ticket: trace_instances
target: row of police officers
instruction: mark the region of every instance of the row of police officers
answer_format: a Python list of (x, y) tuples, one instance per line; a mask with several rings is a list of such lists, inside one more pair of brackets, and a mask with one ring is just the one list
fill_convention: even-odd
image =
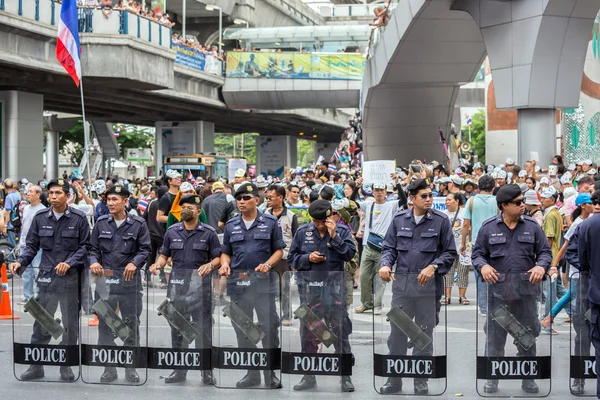
[[(107, 302), (113, 310), (118, 310), (134, 333), (128, 345), (139, 345), (139, 321), (141, 310), (141, 270), (150, 251), (150, 240), (147, 226), (142, 219), (127, 214), (124, 209), (129, 195), (127, 188), (117, 185), (107, 191), (107, 205), (111, 214), (99, 219), (91, 233), (85, 214), (66, 206), (69, 188), (67, 180), (55, 179), (48, 184), (50, 208), (40, 212), (34, 218), (25, 248), (18, 261), (9, 267), (20, 274), (41, 248), (42, 254), (38, 284), (40, 289), (38, 301), (52, 316), (60, 305), (66, 331), (60, 344), (76, 344), (78, 339), (78, 270), (88, 267), (98, 277), (106, 276), (107, 268), (120, 279), (111, 279), (115, 286), (109, 290)], [(263, 348), (279, 348), (279, 322), (271, 282), (264, 278), (282, 258), (285, 244), (276, 218), (258, 211), (259, 195), (255, 185), (245, 181), (235, 193), (239, 214), (226, 224), (222, 247), (213, 228), (198, 221), (202, 200), (195, 194), (181, 198), (181, 222), (170, 227), (165, 235), (159, 258), (149, 269), (153, 273), (164, 267), (170, 257), (173, 267), (167, 293), (171, 300), (200, 293), (193, 301), (200, 304), (185, 316), (202, 328), (195, 344), (197, 348), (211, 344), (211, 302), (210, 275), (215, 270), (228, 279), (228, 294), (251, 320), (254, 312), (265, 331), (261, 339)], [(413, 208), (396, 214), (384, 240), (380, 276), (385, 281), (392, 281), (392, 307), (398, 308), (430, 337), (439, 320), (440, 300), (443, 290), (443, 275), (450, 270), (456, 254), (452, 231), (446, 216), (432, 208), (433, 195), (426, 179), (412, 181), (408, 189)], [(523, 197), (517, 185), (504, 185), (496, 195), (500, 214), (484, 223), (473, 251), (473, 263), (487, 284), (493, 285), (521, 271), (532, 284), (540, 282), (551, 262), (551, 253), (543, 232), (534, 220), (524, 215)], [(344, 262), (351, 260), (357, 250), (348, 228), (331, 221), (331, 203), (318, 199), (308, 208), (312, 221), (298, 229), (289, 252), (289, 263), (299, 274), (298, 286), (301, 299), (310, 303), (310, 286), (302, 281), (329, 271), (344, 271)], [(320, 314), (339, 339), (335, 344), (338, 353), (351, 354), (348, 337), (352, 328), (346, 305), (345, 283), (340, 281), (336, 296), (322, 300)], [(522, 292), (516, 299), (500, 292), (495, 300), (498, 306), (506, 306), (509, 312), (536, 337), (539, 333), (539, 324), (532, 300), (535, 293)], [(403, 328), (391, 320), (388, 347), (391, 355), (405, 355), (412, 346), (412, 356), (432, 356), (432, 343), (415, 348)], [(486, 324), (488, 357), (503, 355), (507, 335), (506, 330), (492, 322)], [(318, 353), (318, 340), (304, 327), (300, 332), (303, 353)], [(251, 369), (236, 385), (241, 389), (261, 384), (260, 372)], [(32, 344), (47, 345), (52, 338), (36, 321), (31, 339)], [(247, 349), (257, 346), (243, 329), (234, 324), (239, 347)], [(385, 394), (397, 393), (403, 390), (401, 378), (390, 378), (380, 391)], [(99, 345), (115, 345), (110, 329), (102, 322), (99, 328)], [(33, 365), (20, 378), (24, 380), (42, 378), (44, 374), (43, 366)], [(274, 371), (264, 371), (264, 383), (271, 388), (282, 387)], [(305, 375), (294, 389), (303, 390), (316, 386), (315, 375)], [(414, 379), (414, 393), (423, 395), (428, 393), (427, 378)], [(186, 370), (177, 370), (165, 379), (167, 383), (186, 380)], [(101, 380), (106, 383), (117, 379), (116, 368), (106, 368)], [(178, 349), (188, 345), (174, 329), (171, 344)], [(75, 379), (70, 367), (60, 367), (60, 378), (67, 381)], [(534, 380), (523, 380), (522, 389), (529, 393), (537, 392)], [(349, 376), (342, 376), (342, 391), (353, 391), (354, 387)], [(535, 355), (535, 346), (524, 348), (517, 343), (518, 355)], [(492, 393), (498, 390), (498, 381), (488, 380), (484, 391)], [(125, 371), (127, 381), (136, 382), (140, 379), (133, 368)], [(202, 379), (208, 385), (215, 381), (207, 370)], [(199, 286), (190, 291), (195, 276), (201, 277)], [(518, 289), (521, 281), (510, 283)]]

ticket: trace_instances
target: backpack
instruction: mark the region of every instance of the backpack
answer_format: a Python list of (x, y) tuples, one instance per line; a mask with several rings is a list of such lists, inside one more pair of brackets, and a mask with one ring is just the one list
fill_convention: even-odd
[(22, 219), (20, 211), (20, 205), (21, 201), (19, 203), (15, 204), (12, 209), (10, 213), (10, 221), (13, 227), (16, 231), (20, 230), (22, 226)]

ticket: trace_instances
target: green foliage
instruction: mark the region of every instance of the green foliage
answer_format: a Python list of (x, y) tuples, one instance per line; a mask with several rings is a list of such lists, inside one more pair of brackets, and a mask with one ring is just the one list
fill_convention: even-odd
[(135, 126), (136, 125), (114, 124), (113, 129), (114, 133), (120, 125), (122, 129), (117, 139), (117, 143), (120, 144), (120, 157), (124, 159), (126, 158), (125, 152), (127, 148), (142, 149), (153, 148), (155, 141), (155, 135), (154, 128)]
[[(302, 166), (307, 166), (311, 165), (314, 161), (314, 141), (303, 139), (297, 139), (297, 165)], [(291, 165), (290, 167), (295, 167), (295, 165)]]
[[(256, 140), (260, 134), (256, 133), (246, 133), (244, 134), (215, 134), (214, 144), (215, 152), (222, 153), (237, 157), (245, 157), (248, 165), (256, 164)], [(242, 141), (243, 143), (243, 154), (242, 151)], [(243, 135), (243, 141), (241, 140)]]
[(64, 156), (69, 157), (69, 162), (72, 164), (77, 165), (83, 156), (84, 146), (84, 133), (83, 122), (81, 120), (70, 129), (59, 133), (59, 152)]
[[(478, 161), (485, 164), (485, 150), (486, 128), (486, 116), (484, 110), (480, 110), (472, 116), (472, 126), (470, 127), (471, 133), (471, 144), (473, 153), (478, 156)], [(468, 141), (469, 137), (469, 126), (463, 126), (461, 130), (463, 140)]]

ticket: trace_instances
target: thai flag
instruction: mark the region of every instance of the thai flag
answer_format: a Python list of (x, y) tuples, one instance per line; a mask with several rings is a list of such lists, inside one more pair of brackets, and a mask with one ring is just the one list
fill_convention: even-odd
[(142, 196), (138, 201), (138, 207), (137, 207), (140, 212), (143, 213), (145, 212), (147, 208), (149, 203), (147, 198)]
[(338, 148), (336, 148), (334, 152), (333, 157), (335, 157), (339, 162), (340, 158), (340, 153)]
[(466, 115), (466, 123), (468, 127), (472, 126), (472, 117), (470, 115)]
[(328, 169), (331, 171), (336, 171), (336, 165), (332, 163), (331, 162), (328, 166)]
[(187, 180), (193, 184), (197, 183), (195, 178), (192, 174), (190, 170), (187, 171), (189, 171), (188, 175)]
[(58, 36), (56, 48), (56, 55), (57, 59), (74, 81), (79, 88), (82, 75), (80, 59), (79, 55), (81, 50), (78, 31), (78, 14), (76, 0), (63, 0), (62, 5), (58, 30)]
[(114, 133), (115, 138), (118, 138), (119, 137), (122, 130), (122, 126), (119, 126)]

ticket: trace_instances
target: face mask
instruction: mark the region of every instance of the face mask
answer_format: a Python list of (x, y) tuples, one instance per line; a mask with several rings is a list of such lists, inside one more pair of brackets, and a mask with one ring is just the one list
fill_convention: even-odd
[(182, 209), (181, 212), (181, 216), (182, 220), (188, 222), (194, 219), (194, 215), (193, 211), (185, 209)]

